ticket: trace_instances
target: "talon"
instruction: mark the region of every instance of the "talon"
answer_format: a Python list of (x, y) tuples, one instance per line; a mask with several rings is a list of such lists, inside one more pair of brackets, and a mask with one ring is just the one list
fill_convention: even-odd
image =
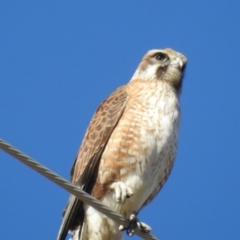
[(128, 236), (132, 237), (135, 233), (134, 229), (130, 230), (128, 230), (127, 233)]
[(123, 231), (127, 229), (122, 225), (120, 225), (119, 228), (120, 231)]
[(127, 235), (129, 236), (133, 236), (135, 233), (135, 229), (138, 228), (143, 232), (148, 233), (152, 230), (151, 227), (144, 223), (139, 221), (135, 213), (132, 213), (129, 217), (129, 226), (130, 227), (126, 228), (122, 225), (119, 226), (119, 230), (124, 231), (122, 230), (126, 230)]
[(136, 223), (140, 225), (137, 226), (141, 229), (140, 230), (146, 233), (149, 233), (152, 229), (150, 226), (142, 222), (138, 222)]
[(127, 191), (126, 198), (130, 198), (133, 194), (133, 191), (129, 188), (127, 188)]
[(115, 182), (110, 185), (110, 189), (114, 191), (115, 195), (115, 198), (118, 203), (124, 203), (126, 199), (131, 197), (133, 195), (133, 191), (128, 187), (127, 187), (125, 183), (118, 181), (120, 182)]
[(129, 221), (136, 221), (137, 219), (137, 218), (135, 214), (131, 214), (129, 218)]

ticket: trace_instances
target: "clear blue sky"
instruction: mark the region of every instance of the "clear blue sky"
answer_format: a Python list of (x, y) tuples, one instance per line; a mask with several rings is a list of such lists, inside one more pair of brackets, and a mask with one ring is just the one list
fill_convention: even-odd
[[(178, 153), (175, 166), (167, 183), (156, 199), (140, 213), (140, 219), (150, 225), (153, 229), (152, 233), (164, 240), (182, 239), (187, 240), (238, 240), (240, 235), (240, 99), (240, 46), (240, 1), (186, 1), (75, 1), (9, 1), (0, 1), (0, 100), (1, 104), (0, 125), (0, 137), (4, 139), (58, 173), (68, 179), (69, 171), (89, 121), (98, 104), (116, 88), (128, 82), (145, 52), (150, 49), (170, 47), (184, 53), (189, 59), (181, 97), (182, 115)], [(0, 219), (1, 239), (21, 239), (30, 240), (55, 239), (61, 220), (61, 213), (69, 194), (0, 150), (1, 167), (0, 172)]]

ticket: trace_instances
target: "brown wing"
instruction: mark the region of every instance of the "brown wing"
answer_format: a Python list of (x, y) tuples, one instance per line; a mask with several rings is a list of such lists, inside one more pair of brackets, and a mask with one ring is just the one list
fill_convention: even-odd
[[(78, 153), (76, 160), (73, 166), (74, 169), (71, 171), (73, 175), (72, 180), (73, 183), (81, 186), (86, 184), (91, 176), (92, 170), (94, 170), (94, 166), (98, 163), (111, 134), (119, 120), (122, 114), (126, 104), (127, 94), (124, 86), (119, 88), (100, 104), (93, 117), (90, 123), (81, 146)], [(85, 167), (88, 165), (88, 168)]]
[[(91, 121), (84, 137), (83, 141), (71, 170), (71, 179), (73, 184), (77, 185), (86, 192), (90, 193), (94, 185), (97, 174), (98, 166), (100, 162), (101, 156), (110, 137), (112, 132), (117, 124), (125, 108), (126, 103), (127, 99), (126, 87), (122, 86), (114, 92), (100, 104), (93, 117)], [(62, 224), (60, 228), (57, 240), (64, 240), (69, 230), (74, 230), (77, 226), (82, 225), (83, 219), (82, 202), (74, 196), (70, 196), (69, 201), (63, 213), (63, 219)]]

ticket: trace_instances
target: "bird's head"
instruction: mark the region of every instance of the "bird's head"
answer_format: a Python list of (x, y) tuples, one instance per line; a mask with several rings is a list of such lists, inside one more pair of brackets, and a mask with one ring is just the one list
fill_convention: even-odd
[(132, 78), (132, 80), (136, 79), (149, 80), (165, 81), (174, 88), (178, 93), (181, 89), (182, 81), (184, 70), (186, 65), (187, 59), (184, 55), (169, 48), (161, 50), (156, 49), (148, 51), (146, 55), (142, 59), (137, 69)]

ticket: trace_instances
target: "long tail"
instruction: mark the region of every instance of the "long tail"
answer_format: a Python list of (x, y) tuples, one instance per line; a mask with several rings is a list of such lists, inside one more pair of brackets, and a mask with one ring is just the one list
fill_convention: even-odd
[(68, 202), (66, 207), (63, 213), (63, 219), (58, 233), (57, 240), (65, 240), (66, 237), (69, 231), (73, 231), (77, 229), (79, 229), (79, 237), (81, 233), (81, 226), (83, 222), (84, 215), (83, 213), (82, 202), (78, 200), (75, 196), (71, 195)]

